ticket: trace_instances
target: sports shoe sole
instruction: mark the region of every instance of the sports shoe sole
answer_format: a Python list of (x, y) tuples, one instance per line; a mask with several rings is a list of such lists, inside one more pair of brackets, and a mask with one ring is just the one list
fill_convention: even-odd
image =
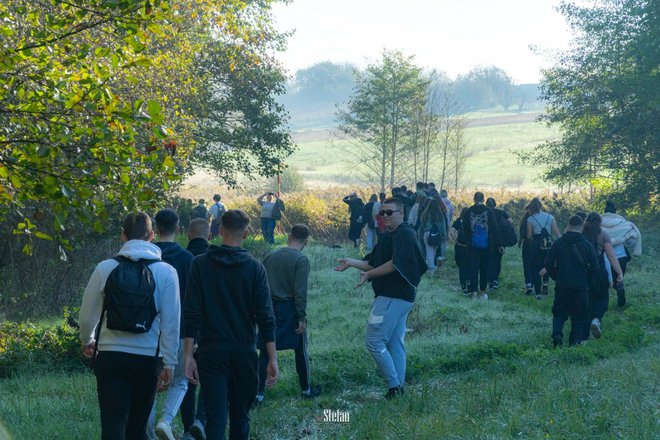
[(590, 328), (592, 336), (597, 339), (601, 337), (601, 330), (599, 325), (592, 323)]

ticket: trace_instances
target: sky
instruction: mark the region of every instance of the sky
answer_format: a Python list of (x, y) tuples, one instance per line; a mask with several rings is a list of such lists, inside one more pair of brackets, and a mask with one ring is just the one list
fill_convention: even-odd
[[(503, 69), (518, 83), (538, 83), (541, 77), (540, 68), (552, 66), (552, 58), (547, 52), (566, 49), (571, 35), (563, 18), (555, 9), (560, 0), (294, 0), (288, 4), (275, 4), (273, 8), (276, 28), (281, 31), (296, 31), (289, 39), (287, 50), (277, 56), (292, 75), (297, 70), (324, 61), (353, 64), (361, 68), (377, 61), (384, 49), (401, 51), (406, 55), (415, 55), (415, 64), (444, 71), (452, 78), (468, 72), (472, 67), (494, 65)], [(531, 45), (539, 47), (545, 55), (535, 53), (529, 49)]]

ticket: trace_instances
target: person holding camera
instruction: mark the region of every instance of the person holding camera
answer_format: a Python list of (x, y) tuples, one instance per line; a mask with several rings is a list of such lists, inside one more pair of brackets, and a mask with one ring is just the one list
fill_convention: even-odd
[(261, 220), (261, 230), (265, 241), (271, 244), (274, 244), (274, 232), (277, 221), (280, 219), (285, 208), (284, 204), (274, 192), (266, 192), (257, 199), (258, 204), (261, 206), (261, 212), (260, 216)]
[(359, 246), (362, 230), (366, 222), (366, 220), (363, 215), (365, 206), (362, 200), (354, 192), (343, 198), (343, 202), (349, 206), (350, 221), (348, 235), (349, 240), (351, 240), (356, 248)]

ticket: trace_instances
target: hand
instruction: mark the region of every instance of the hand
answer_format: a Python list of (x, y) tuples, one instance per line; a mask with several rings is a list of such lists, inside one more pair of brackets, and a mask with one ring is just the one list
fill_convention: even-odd
[(505, 252), (505, 248), (502, 246), (499, 247), (499, 252), (503, 255)]
[(169, 368), (162, 368), (157, 384), (157, 391), (161, 392), (167, 390), (172, 380), (173, 376), (173, 370)]
[(267, 376), (266, 383), (267, 387), (271, 388), (276, 384), (279, 377), (279, 370), (277, 360), (269, 361), (267, 368)]
[(546, 272), (547, 274), (547, 270), (544, 266), (544, 268), (542, 268), (540, 272), (539, 271), (539, 275), (542, 277), (545, 276)]
[(306, 329), (306, 321), (299, 321), (299, 323), (297, 328), (295, 331), (296, 334), (300, 335), (305, 333)]
[(618, 277), (616, 279), (616, 285), (620, 285), (623, 281), (623, 274), (618, 274)]
[(83, 356), (87, 358), (91, 358), (93, 354), (96, 342), (93, 338), (87, 344), (83, 343), (82, 344), (81, 343)]
[(188, 379), (190, 383), (195, 385), (199, 384), (199, 378), (197, 365), (195, 360), (191, 355), (190, 357), (186, 357), (184, 362), (185, 368), (185, 374)]
[(355, 288), (359, 288), (369, 280), (368, 273), (366, 272), (360, 272), (360, 277), (359, 281), (356, 285)]
[(343, 259), (339, 259), (339, 263), (333, 270), (342, 272), (346, 270), (347, 268), (351, 267), (350, 262), (351, 260), (347, 258), (341, 258)]

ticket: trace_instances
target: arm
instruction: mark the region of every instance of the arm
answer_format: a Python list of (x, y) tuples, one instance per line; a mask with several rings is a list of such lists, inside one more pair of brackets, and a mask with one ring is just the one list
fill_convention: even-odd
[(199, 269), (199, 264), (196, 260), (192, 260), (187, 283), (183, 318), (184, 316), (184, 324), (185, 338), (190, 338), (194, 340), (198, 338), (200, 325), (202, 318), (203, 302), (201, 284), (201, 277)]
[(104, 281), (101, 274), (98, 265), (91, 276), (84, 293), (79, 314), (79, 319), (80, 339), (84, 356), (91, 357), (94, 347), (94, 334), (96, 326), (101, 324), (99, 321), (103, 306), (102, 290), (104, 285)]
[(199, 382), (199, 378), (197, 366), (196, 362), (193, 356), (194, 350), (195, 338), (185, 337), (184, 361), (185, 369), (185, 374), (189, 381), (193, 384), (197, 385)]
[(178, 277), (175, 269), (171, 265), (160, 263), (155, 263), (164, 267), (159, 268), (164, 285), (160, 288), (159, 303), (158, 307), (160, 318), (160, 351), (163, 357), (163, 369), (173, 371), (178, 362), (177, 356), (178, 351), (181, 310), (179, 286)]
[(294, 279), (294, 300), (299, 324), (296, 333), (301, 334), (305, 332), (306, 328), (306, 315), (307, 293), (308, 276), (310, 271), (309, 260), (305, 257), (299, 259), (296, 265)]
[(559, 230), (556, 220), (553, 219), (553, 220), (551, 228), (552, 232), (556, 238), (562, 237), (560, 236), (562, 235), (561, 232)]
[(532, 239), (533, 235), (533, 229), (531, 223), (528, 222), (527, 225), (527, 239), (530, 240)]
[(623, 281), (623, 272), (621, 268), (618, 260), (615, 255), (611, 242), (604, 242), (604, 250), (611, 265), (614, 270), (618, 275), (615, 285)]
[(343, 258), (339, 260), (339, 265), (335, 266), (334, 270), (342, 272), (350, 267), (356, 268), (362, 271), (368, 271), (374, 268), (369, 265), (368, 261), (363, 260), (351, 259), (347, 258)]
[[(393, 260), (388, 260), (388, 261), (377, 267), (366, 271), (363, 273), (364, 277), (364, 281), (369, 280), (387, 275), (394, 272), (396, 270), (393, 264)], [(362, 276), (361, 279), (362, 282)]]
[(260, 206), (262, 206), (264, 204), (263, 199), (267, 194), (265, 193), (263, 194), (259, 197), (258, 197), (257, 201)]
[(274, 341), (265, 343), (269, 359), (267, 367), (267, 374), (266, 385), (271, 388), (277, 381), (279, 377), (279, 371), (278, 367), (276, 346)]

